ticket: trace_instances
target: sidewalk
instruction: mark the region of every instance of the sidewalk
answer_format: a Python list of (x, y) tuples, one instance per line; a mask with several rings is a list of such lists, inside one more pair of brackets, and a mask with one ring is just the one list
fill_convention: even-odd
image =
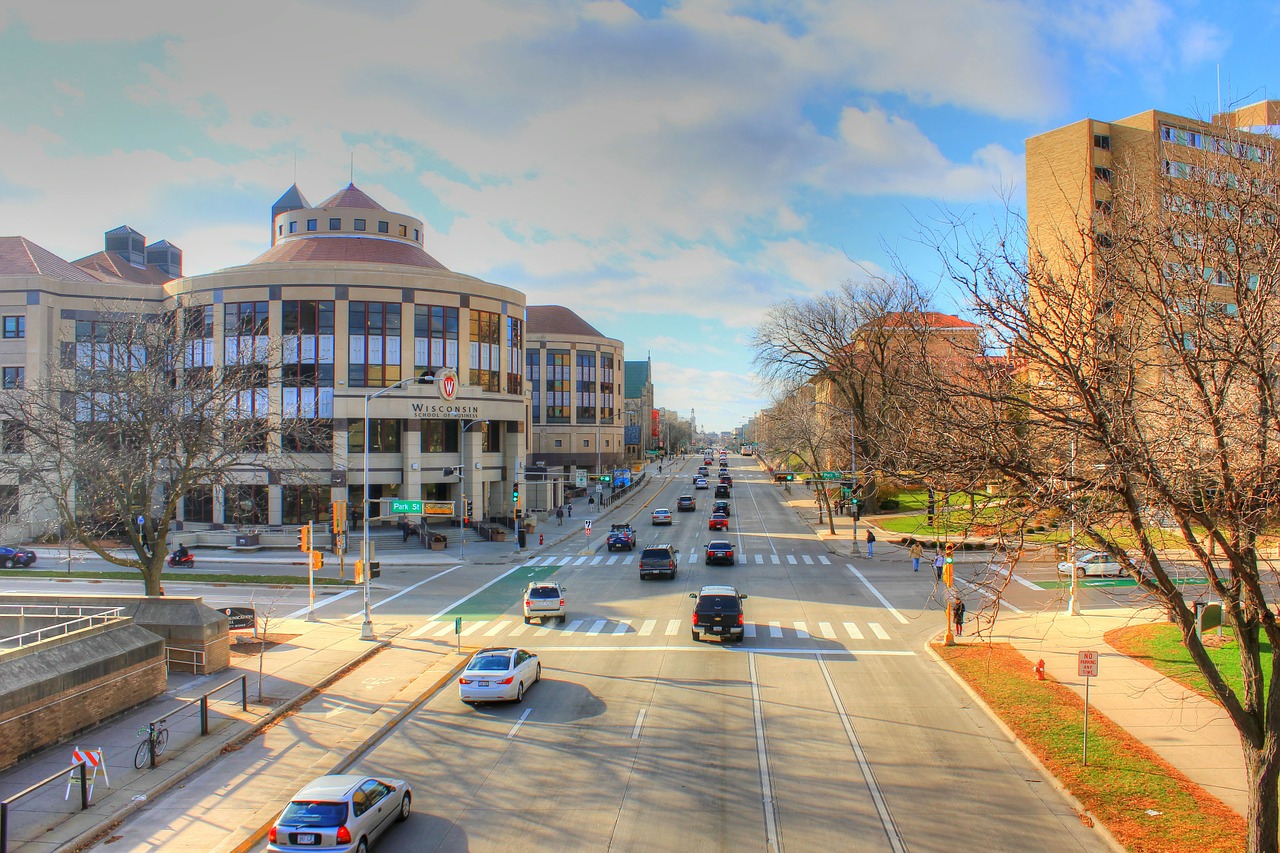
[[(80, 811), (77, 787), (64, 800), (65, 782), (52, 783), (10, 809), (9, 850), (27, 853), (76, 849), (90, 837), (102, 837), (91, 849), (114, 852), (154, 850), (244, 851), (263, 837), (282, 799), (316, 776), (346, 770), (369, 746), (454, 676), (468, 656), (456, 654), (450, 641), (398, 639), (406, 624), (381, 627), (378, 642), (363, 641), (349, 623), (277, 618), (270, 626), (271, 637), (284, 639), (262, 656), (264, 702), (258, 702), (258, 654), (232, 654), (232, 667), (214, 675), (195, 677), (171, 673), (166, 694), (88, 731), (70, 743), (46, 750), (0, 773), (0, 799), (70, 766), (72, 748), (103, 749), (108, 780), (98, 776), (88, 811)], [(581, 522), (624, 509), (650, 490), (647, 486), (601, 510), (581, 498), (573, 502), (575, 523), (542, 530), (547, 549), (583, 529)], [(170, 741), (155, 770), (133, 767), (141, 728), (169, 712)], [(210, 700), (210, 735), (200, 736), (198, 705), (176, 712), (183, 702), (242, 675), (248, 677), (249, 711), (241, 711), (239, 683), (221, 690)], [(523, 551), (513, 542), (467, 544), (467, 563), (537, 554), (536, 534)], [(409, 551), (379, 557), (386, 564), (459, 563), (449, 552)], [(273, 555), (234, 554), (201, 562), (290, 564), (298, 559), (287, 552)], [(188, 779), (217, 762), (216, 775), (205, 785), (185, 785)], [(148, 805), (167, 792), (162, 807), (148, 810)], [(126, 826), (117, 825), (140, 811)]]

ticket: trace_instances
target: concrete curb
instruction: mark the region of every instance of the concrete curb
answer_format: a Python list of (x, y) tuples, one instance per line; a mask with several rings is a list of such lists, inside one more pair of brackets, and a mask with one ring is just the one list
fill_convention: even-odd
[[(355, 763), (373, 746), (417, 710), (436, 693), (442, 689), (462, 671), (474, 655), (475, 649), (466, 655), (446, 673), (435, 681), (389, 720), (368, 736), (357, 746), (322, 775), (337, 774), (343, 773)], [(247, 837), (230, 849), (227, 853), (246, 853), (264, 839), (282, 812), (282, 809), (274, 809), (266, 819)]]
[(955, 681), (1017, 747), (1024, 756), (1063, 796), (1079, 814), (1087, 816), (1093, 823), (1092, 828), (1118, 853), (1126, 853), (1127, 848), (1118, 841), (1098, 817), (1086, 809), (1084, 805), (1039, 759), (1004, 721), (982, 698), (965, 679), (952, 669), (933, 647), (933, 643), (942, 638), (942, 633), (924, 642), (924, 650), (934, 662)]
[(56, 848), (56, 853), (74, 853), (95, 843), (134, 813), (204, 768), (221, 756), (226, 749), (240, 746), (285, 715), (312, 698), (343, 675), (347, 670), (361, 666), (373, 656), (389, 646), (389, 641), (379, 641), (352, 660), (345, 663), (318, 682), (276, 708), (246, 729), (208, 743), (204, 751), (196, 753), (191, 761), (147, 791), (145, 800), (133, 800), (72, 840), (64, 843)]

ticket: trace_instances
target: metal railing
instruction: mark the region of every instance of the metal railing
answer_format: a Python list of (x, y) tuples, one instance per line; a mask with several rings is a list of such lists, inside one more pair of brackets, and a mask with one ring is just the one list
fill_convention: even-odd
[[(166, 668), (176, 665), (191, 667), (193, 672), (205, 665), (206, 653), (203, 649), (190, 649), (183, 647), (165, 645), (165, 658)], [(191, 660), (178, 660), (182, 655), (191, 655)]]
[[(200, 736), (207, 736), (209, 732), (209, 696), (237, 682), (241, 684), (241, 696), (240, 703), (243, 711), (247, 711), (247, 675), (241, 675), (213, 688), (196, 698), (183, 703), (163, 716), (150, 721), (146, 725), (149, 740), (152, 744), (156, 743), (156, 729), (190, 706), (198, 704), (200, 708)], [(151, 770), (157, 766), (157, 754), (154, 748), (149, 751), (150, 755), (149, 764)]]
[(57, 605), (7, 605), (0, 605), (0, 615), (19, 619), (20, 623), (27, 618), (58, 618), (69, 616), (68, 620), (38, 629), (0, 638), (0, 649), (11, 648), (21, 648), (31, 644), (40, 642), (53, 636), (65, 635), (75, 630), (124, 618), (123, 607), (100, 607)]
[(65, 768), (5, 799), (0, 801), (0, 853), (8, 853), (9, 829), (9, 810), (11, 805), (51, 783), (57, 781), (62, 781), (67, 773), (77, 773), (80, 793), (80, 810), (86, 810), (89, 805), (89, 790), (86, 761), (79, 761)]

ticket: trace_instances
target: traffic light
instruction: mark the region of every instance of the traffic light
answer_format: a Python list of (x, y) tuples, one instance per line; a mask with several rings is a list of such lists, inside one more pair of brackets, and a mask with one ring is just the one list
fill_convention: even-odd
[(444, 467), (442, 470), (442, 475), (445, 477), (451, 477), (456, 475), (459, 473), (459, 469), (452, 467)]
[(611, 483), (611, 475), (607, 474), (602, 474), (599, 478), (599, 482), (604, 483)]
[(353, 572), (353, 582), (358, 584), (363, 582), (363, 578), (364, 564), (363, 560), (357, 559), (355, 562)]
[(308, 554), (310, 559), (309, 566), (311, 571), (314, 572), (320, 571), (323, 567), (323, 556), (322, 552), (317, 551), (313, 551)]
[(512, 500), (513, 504), (519, 504), (519, 484), (513, 484), (512, 491)]
[(945, 547), (944, 558), (944, 571), (943, 580), (948, 587), (953, 586), (954, 570), (954, 545), (948, 542)]
[(297, 539), (300, 551), (307, 552), (311, 550), (312, 540), (312, 532), (310, 522), (300, 527)]
[(790, 482), (794, 480), (794, 474), (792, 473), (787, 473), (785, 476), (785, 481)]
[(340, 534), (346, 531), (347, 519), (347, 501), (343, 500), (337, 500), (332, 502), (331, 512), (333, 531), (336, 534)]
[(472, 508), (473, 504), (471, 499), (467, 499), (465, 507), (465, 518), (472, 518)]

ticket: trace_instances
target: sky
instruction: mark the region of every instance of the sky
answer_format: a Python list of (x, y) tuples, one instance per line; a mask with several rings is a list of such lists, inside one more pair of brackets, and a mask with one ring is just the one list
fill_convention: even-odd
[[(652, 359), (655, 402), (718, 432), (739, 426), (770, 402), (753, 371), (750, 336), (772, 304), (820, 295), (848, 280), (891, 272), (895, 255), (922, 281), (937, 280), (937, 265), (916, 239), (921, 223), (943, 212), (1022, 206), (1025, 139), (1086, 117), (1109, 121), (1154, 108), (1194, 116), (1266, 98), (1280, 15), (1276, 3), (1162, 0), (544, 0), (224, 0), (212, 3), (0, 1), (0, 235), (21, 235), (70, 261), (101, 249), (103, 232), (122, 224), (181, 247), (188, 276), (244, 264), (268, 247), (271, 204), (295, 181), (313, 204), (354, 182), (383, 206), (424, 220), (426, 250), (450, 269), (524, 291), (529, 303), (568, 306), (605, 335), (624, 342), (627, 360)], [(965, 306), (944, 285), (937, 294), (940, 309), (964, 316)]]

